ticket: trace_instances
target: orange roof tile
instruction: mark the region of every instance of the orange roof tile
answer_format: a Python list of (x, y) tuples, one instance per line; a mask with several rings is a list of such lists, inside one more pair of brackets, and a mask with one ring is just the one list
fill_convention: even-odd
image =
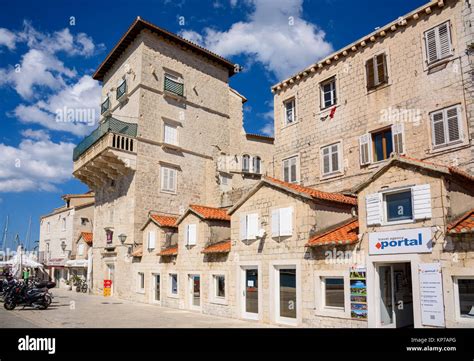
[(138, 247), (137, 249), (133, 251), (131, 255), (134, 257), (142, 257), (143, 253), (143, 247)]
[(358, 238), (359, 224), (357, 219), (351, 219), (351, 220), (315, 236), (309, 240), (306, 246), (308, 247), (312, 247), (330, 245), (340, 245), (353, 244), (358, 242)]
[(93, 243), (93, 233), (89, 232), (81, 232), (81, 236), (88, 245), (92, 245)]
[(195, 212), (201, 217), (204, 219), (209, 220), (219, 220), (230, 221), (230, 217), (227, 213), (227, 209), (216, 208), (198, 205), (190, 205), (189, 208)]
[(320, 191), (316, 189), (302, 186), (297, 184), (290, 183), (274, 178), (265, 176), (264, 179), (270, 182), (293, 190), (300, 193), (306, 194), (316, 199), (324, 200), (343, 203), (354, 205), (358, 204), (357, 203), (357, 199), (351, 196), (347, 196), (340, 193), (332, 193), (328, 192)]
[(231, 240), (226, 240), (228, 241), (224, 241), (207, 246), (202, 252), (202, 253), (207, 254), (226, 253), (230, 252), (231, 248)]
[(168, 216), (164, 216), (155, 214), (151, 214), (150, 216), (158, 225), (162, 227), (166, 227), (177, 228), (176, 221), (177, 221), (177, 217)]
[(158, 253), (159, 256), (174, 256), (178, 254), (178, 246), (173, 246), (161, 251), (161, 252)]
[(448, 233), (455, 234), (469, 233), (473, 233), (474, 231), (474, 209), (471, 209), (471, 210), (467, 212), (448, 225)]

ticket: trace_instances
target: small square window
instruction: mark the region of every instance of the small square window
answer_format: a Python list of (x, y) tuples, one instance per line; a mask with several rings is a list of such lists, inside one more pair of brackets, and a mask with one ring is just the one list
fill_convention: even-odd
[(325, 307), (330, 308), (344, 309), (345, 305), (344, 281), (344, 277), (323, 277), (324, 285), (324, 295), (323, 293)]
[(409, 220), (413, 219), (412, 198), (411, 190), (407, 190), (402, 192), (384, 194), (385, 201), (386, 207), (386, 218), (387, 222), (392, 222), (405, 220)]

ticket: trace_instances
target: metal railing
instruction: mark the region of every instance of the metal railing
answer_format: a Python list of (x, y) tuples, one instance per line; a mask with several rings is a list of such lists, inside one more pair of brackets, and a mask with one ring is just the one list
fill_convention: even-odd
[(173, 80), (165, 76), (164, 81), (164, 90), (173, 93), (177, 95), (182, 96), (184, 95), (184, 84)]
[(137, 124), (123, 122), (114, 118), (109, 117), (103, 122), (88, 136), (84, 139), (74, 148), (73, 153), (73, 161), (75, 161), (94, 144), (106, 134), (110, 132), (118, 134), (121, 134), (133, 137), (136, 137), (137, 133)]

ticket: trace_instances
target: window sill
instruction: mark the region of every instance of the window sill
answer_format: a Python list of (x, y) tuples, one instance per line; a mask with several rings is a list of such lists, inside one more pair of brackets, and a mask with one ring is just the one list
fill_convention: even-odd
[(179, 295), (177, 294), (169, 294), (167, 295), (169, 298), (178, 299), (179, 299)]
[(169, 143), (165, 142), (163, 142), (162, 145), (163, 148), (167, 148), (177, 150), (183, 150), (183, 148), (176, 144)]
[(394, 221), (386, 221), (381, 223), (380, 226), (390, 226), (406, 224), (412, 224), (416, 223), (416, 220), (412, 219), (408, 220)]
[(221, 300), (217, 298), (213, 298), (215, 299), (211, 299), (210, 303), (212, 304), (228, 306), (228, 303), (226, 299), (223, 299)]
[(351, 319), (351, 316), (344, 310), (346, 309), (339, 309), (335, 308), (333, 309), (327, 308), (326, 308), (319, 310), (315, 310), (315, 314), (318, 316), (327, 317), (339, 318), (344, 319)]
[(183, 95), (177, 94), (167, 90), (164, 90), (163, 92), (164, 96), (165, 96), (178, 100), (186, 100), (186, 97)]
[(175, 191), (163, 190), (163, 189), (159, 191), (162, 193), (173, 195), (177, 195), (177, 192)]
[(336, 172), (334, 173), (324, 174), (320, 176), (320, 181), (323, 181), (332, 179), (344, 176), (346, 174), (343, 172)]
[(384, 89), (391, 86), (393, 84), (389, 83), (384, 83), (369, 89), (368, 87), (367, 90), (367, 95), (369, 95), (373, 93), (378, 91), (379, 90)]
[(428, 73), (433, 70), (444, 65), (445, 65), (451, 61), (454, 55), (453, 53), (443, 58), (431, 63), (427, 63), (425, 68)]
[(136, 293), (139, 294), (145, 294), (145, 290), (144, 289), (142, 290), (137, 290)]
[(298, 124), (298, 121), (294, 121), (294, 122), (286, 124), (284, 124), (281, 128), (282, 131), (296, 124)]
[(443, 152), (444, 151), (448, 151), (468, 145), (469, 144), (462, 140), (458, 141), (445, 145), (433, 147), (430, 149), (428, 153), (431, 154), (438, 154)]
[(329, 113), (333, 108), (337, 108), (340, 107), (340, 104), (336, 103), (335, 104), (322, 108), (320, 108), (320, 109), (319, 115), (321, 115), (325, 113)]

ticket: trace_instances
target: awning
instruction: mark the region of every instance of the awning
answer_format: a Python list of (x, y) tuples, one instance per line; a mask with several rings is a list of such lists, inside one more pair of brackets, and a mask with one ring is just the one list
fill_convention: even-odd
[(87, 268), (88, 262), (88, 260), (86, 259), (81, 259), (77, 260), (68, 260), (65, 265), (65, 267), (74, 267), (83, 268)]

